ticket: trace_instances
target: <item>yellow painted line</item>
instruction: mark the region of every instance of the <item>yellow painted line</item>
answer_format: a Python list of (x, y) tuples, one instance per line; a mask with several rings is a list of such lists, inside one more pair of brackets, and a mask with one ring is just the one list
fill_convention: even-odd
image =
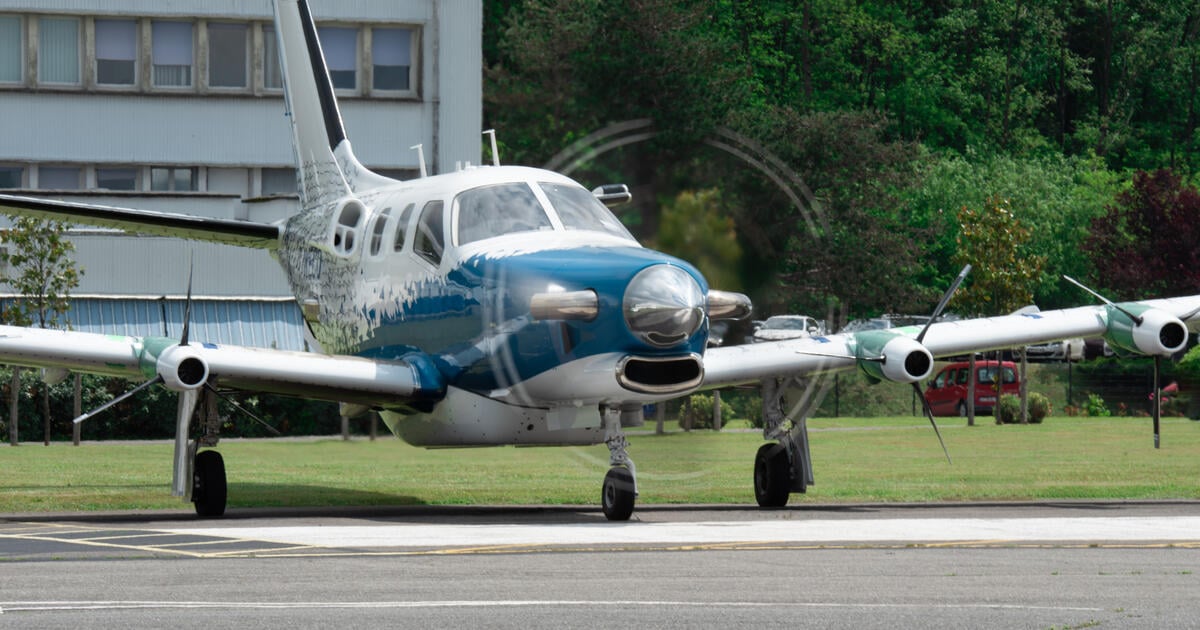
[(114, 536), (103, 536), (79, 539), (71, 539), (74, 540), (97, 541), (118, 540), (132, 538), (147, 538), (154, 537), (177, 536), (179, 534), (175, 534), (163, 532), (146, 531), (145, 533), (120, 535)]
[(31, 540), (45, 542), (53, 542), (65, 544), (73, 544), (86, 546), (135, 551), (141, 551), (150, 553), (157, 552), (163, 552), (192, 557), (202, 557), (198, 554), (181, 550), (164, 549), (152, 546), (126, 545), (83, 539), (56, 538), (51, 536), (28, 535), (18, 535), (14, 536), (0, 536), (4, 538), (23, 540)]

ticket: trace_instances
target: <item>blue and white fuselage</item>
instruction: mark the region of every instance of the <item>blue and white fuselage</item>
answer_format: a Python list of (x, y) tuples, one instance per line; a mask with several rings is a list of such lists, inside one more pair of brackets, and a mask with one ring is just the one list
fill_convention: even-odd
[[(550, 171), (520, 167), (483, 167), (374, 189), (299, 215), (288, 221), (278, 255), (323, 352), (406, 362), (419, 368), (421, 401), (399, 400), (383, 413), (387, 425), (403, 439), (419, 445), (594, 443), (601, 439), (599, 403), (639, 409), (643, 402), (679, 395), (701, 384), (702, 355), (707, 337), (706, 284), (701, 274), (687, 262), (640, 246), (596, 196), (571, 179)], [(535, 303), (567, 308), (563, 313), (535, 311)], [(582, 299), (582, 314), (568, 309)]]

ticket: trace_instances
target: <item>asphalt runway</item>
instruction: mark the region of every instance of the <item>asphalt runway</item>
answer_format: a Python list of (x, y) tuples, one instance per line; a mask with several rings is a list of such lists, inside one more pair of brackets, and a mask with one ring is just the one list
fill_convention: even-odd
[(774, 511), (718, 506), (641, 506), (630, 523), (607, 523), (596, 508), (476, 507), (297, 510), (232, 510), (224, 520), (200, 521), (184, 512), (0, 516), (0, 627), (184, 627), (250, 625), (257, 627), (558, 627), (916, 627), (1193, 627), (1200, 616), (1200, 502), (1068, 503), (1044, 504), (808, 505)]

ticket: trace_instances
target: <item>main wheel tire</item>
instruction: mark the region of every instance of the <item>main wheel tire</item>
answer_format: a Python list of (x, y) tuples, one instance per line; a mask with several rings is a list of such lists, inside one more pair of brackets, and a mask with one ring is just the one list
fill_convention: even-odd
[(195, 456), (192, 497), (197, 515), (206, 518), (222, 517), (226, 507), (227, 487), (225, 469), (222, 456), (219, 452), (210, 450), (200, 452)]
[(769, 443), (761, 446), (758, 450), (755, 458), (754, 475), (754, 489), (757, 502), (760, 507), (769, 508), (775, 508), (784, 507), (787, 503), (791, 485), (789, 473), (789, 464), (786, 449), (781, 443)]
[(636, 496), (633, 474), (625, 467), (613, 467), (607, 472), (602, 489), (602, 509), (607, 519), (611, 521), (624, 521), (629, 520), (634, 509)]
[(968, 409), (967, 405), (965, 401), (960, 401), (957, 407), (957, 412), (960, 417), (968, 417)]

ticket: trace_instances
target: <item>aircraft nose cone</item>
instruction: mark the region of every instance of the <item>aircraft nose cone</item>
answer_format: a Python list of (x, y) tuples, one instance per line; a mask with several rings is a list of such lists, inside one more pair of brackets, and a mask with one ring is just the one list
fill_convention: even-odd
[(665, 264), (659, 264), (644, 269), (635, 276), (626, 289), (623, 301), (624, 316), (628, 327), (642, 341), (658, 347), (669, 347), (687, 340), (701, 327), (705, 317), (705, 298), (698, 284), (693, 277), (681, 268)]

